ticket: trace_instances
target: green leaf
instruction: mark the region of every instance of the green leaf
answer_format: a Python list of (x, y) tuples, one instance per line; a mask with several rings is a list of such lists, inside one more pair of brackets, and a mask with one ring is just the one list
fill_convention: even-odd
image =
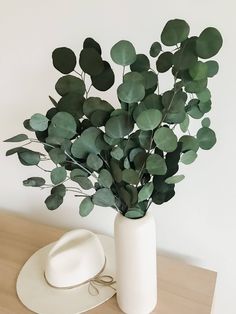
[(193, 162), (194, 162), (197, 157), (197, 153), (196, 152), (192, 150), (189, 150), (187, 151), (182, 155), (180, 161), (181, 159), (181, 162), (187, 165), (192, 163)]
[(83, 109), (84, 97), (80, 94), (75, 92), (71, 92), (61, 97), (63, 98), (61, 98), (59, 101), (57, 106), (57, 110), (61, 112), (66, 112), (70, 114), (76, 119), (76, 120), (78, 124), (78, 119), (80, 119), (83, 115)]
[(220, 33), (217, 29), (212, 27), (209, 27), (202, 31), (202, 32), (197, 40), (196, 45), (196, 49), (198, 56), (204, 59), (207, 59), (212, 57), (217, 54), (221, 47), (222, 47), (223, 41), (222, 37)]
[(61, 145), (64, 141), (65, 139), (61, 137), (53, 136), (49, 136), (45, 139), (46, 143), (53, 145)]
[(184, 41), (186, 38), (187, 40), (190, 31), (190, 27), (189, 26), (184, 20), (179, 19), (175, 19), (167, 22), (161, 34), (161, 42), (167, 46), (173, 46)]
[(219, 65), (216, 61), (212, 60), (208, 61), (204, 64), (206, 64), (208, 69), (207, 74), (208, 77), (212, 77), (216, 75), (218, 73), (219, 69)]
[(53, 194), (49, 196), (48, 196), (46, 200), (45, 199), (45, 203), (48, 209), (50, 210), (54, 210), (58, 208), (63, 202), (63, 197), (57, 194)]
[(186, 177), (183, 175), (177, 175), (170, 177), (166, 179), (165, 178), (165, 183), (170, 184), (175, 184), (180, 182)]
[(104, 70), (99, 74), (95, 76), (91, 76), (92, 85), (98, 90), (101, 91), (105, 91), (112, 87), (113, 83), (114, 85), (115, 78), (114, 73), (108, 62), (104, 61), (103, 62)]
[(76, 168), (77, 169), (73, 169), (70, 173), (70, 176), (71, 180), (76, 181), (74, 182), (78, 182), (76, 180), (76, 177), (88, 177), (89, 175), (90, 174), (86, 171), (82, 169)]
[(76, 57), (74, 53), (71, 49), (65, 47), (62, 47), (55, 49), (52, 54), (53, 64), (55, 68), (59, 71), (64, 74), (68, 74), (73, 71), (76, 65)]
[(93, 209), (94, 207), (94, 205), (91, 199), (91, 197), (85, 197), (81, 202), (79, 208), (79, 212), (82, 217), (84, 217), (88, 216)]
[(189, 73), (193, 80), (201, 80), (207, 77), (208, 72), (208, 68), (207, 64), (200, 61), (198, 61), (189, 69)]
[(155, 129), (160, 123), (162, 119), (162, 113), (157, 109), (149, 109), (140, 113), (136, 121), (137, 125), (141, 130), (146, 131)]
[(59, 184), (61, 185), (58, 185), (52, 188), (51, 190), (51, 194), (56, 194), (62, 197), (64, 197), (66, 193), (66, 188), (64, 184)]
[(196, 152), (197, 152), (199, 148), (199, 144), (197, 139), (194, 137), (189, 135), (185, 135), (183, 136), (179, 139), (179, 142), (183, 143), (182, 144), (182, 152), (189, 151), (187, 150), (192, 150)]
[(40, 154), (41, 153), (26, 149), (25, 150), (18, 152), (18, 157), (21, 163), (26, 166), (37, 165), (40, 161)]
[(190, 116), (186, 115), (185, 119), (181, 124), (180, 122), (180, 127), (181, 131), (185, 133), (186, 132), (187, 132), (189, 125), (190, 120), (189, 122), (189, 117)]
[(115, 198), (113, 194), (110, 189), (106, 188), (102, 188), (102, 189), (97, 190), (95, 194), (93, 195), (92, 200), (93, 203), (99, 206), (110, 207), (110, 206), (114, 206), (115, 202)]
[(210, 111), (211, 109), (211, 100), (206, 101), (208, 102), (202, 102), (200, 101), (198, 105), (200, 111), (204, 114)]
[(88, 74), (94, 76), (98, 75), (104, 71), (104, 64), (100, 54), (93, 48), (84, 48), (81, 52), (80, 54), (79, 61), (80, 66), (83, 71)]
[(211, 149), (215, 144), (216, 142), (216, 137), (215, 132), (211, 129), (206, 127), (202, 127), (202, 128), (198, 130), (197, 134), (197, 138), (199, 143), (199, 145), (202, 149), (207, 150)]
[(128, 103), (132, 103), (140, 101), (144, 98), (145, 94), (145, 90), (144, 86), (140, 83), (136, 81), (127, 80), (127, 81), (123, 83), (118, 87), (117, 92), (119, 99), (124, 102)]
[(146, 91), (146, 95), (148, 94), (152, 94), (156, 90), (158, 83), (158, 81), (157, 74), (152, 71), (143, 71), (141, 73), (144, 79), (144, 87)]
[(179, 71), (184, 70), (186, 70), (194, 66), (196, 63), (198, 59), (195, 51), (196, 43), (196, 39), (195, 37), (191, 37), (184, 41), (179, 49), (174, 53), (173, 58), (173, 62), (175, 70)]
[(114, 62), (120, 65), (126, 66), (132, 64), (136, 59), (136, 52), (134, 47), (131, 42), (125, 40), (121, 40), (114, 45), (111, 50), (111, 57)]
[(145, 184), (141, 189), (138, 194), (138, 202), (145, 201), (143, 200), (147, 200), (151, 197), (154, 187), (152, 182), (149, 182)]
[(186, 112), (193, 118), (196, 119), (200, 119), (203, 115), (204, 114), (200, 111), (199, 104), (200, 101), (197, 99), (191, 99), (188, 104), (185, 108)]
[(158, 56), (162, 49), (161, 44), (158, 42), (154, 42), (151, 47), (149, 52), (150, 56), (154, 58)]
[(104, 100), (98, 97), (90, 97), (86, 99), (83, 105), (83, 111), (85, 115), (89, 118), (91, 118), (94, 113), (98, 111), (102, 111), (110, 114), (114, 109), (111, 104)]
[(102, 167), (103, 163), (102, 159), (97, 156), (96, 154), (92, 153), (90, 153), (87, 158), (86, 162), (89, 168), (93, 169), (93, 170), (97, 171)]
[(16, 153), (20, 153), (21, 152), (26, 151), (28, 150), (23, 147), (15, 147), (17, 148), (13, 148), (9, 150), (6, 152), (6, 156), (8, 156), (12, 155)]
[(67, 173), (64, 167), (57, 167), (52, 170), (50, 175), (52, 183), (56, 185), (62, 182), (66, 179), (67, 175)]
[(210, 100), (211, 98), (211, 94), (208, 88), (206, 88), (200, 92), (197, 93), (197, 96), (200, 101), (204, 103)]
[(128, 218), (132, 219), (136, 219), (144, 217), (144, 212), (143, 212), (139, 209), (134, 208), (130, 208), (125, 214), (125, 217)]
[(101, 151), (100, 147), (96, 147), (96, 141), (99, 135), (102, 134), (102, 131), (94, 127), (89, 127), (89, 128), (82, 132), (81, 136), (75, 140), (73, 144), (72, 145), (71, 151), (74, 157), (79, 158), (87, 158), (88, 154), (91, 153), (97, 154)]
[(55, 88), (59, 95), (63, 96), (71, 92), (75, 92), (83, 96), (85, 92), (85, 85), (83, 81), (81, 79), (71, 75), (67, 75), (62, 77), (57, 81)]
[(208, 81), (207, 79), (201, 79), (203, 80), (193, 81), (186, 81), (184, 82), (185, 86), (185, 91), (189, 93), (196, 93), (200, 92), (206, 88)]
[(85, 177), (74, 177), (73, 181), (75, 181), (83, 188), (81, 189), (88, 190), (90, 189), (93, 188), (93, 184), (89, 178)]
[(24, 134), (19, 134), (6, 140), (3, 141), (5, 142), (19, 142), (24, 141), (28, 139), (28, 136)]
[(105, 126), (105, 131), (108, 136), (115, 139), (120, 138), (122, 138), (127, 135), (132, 131), (134, 126), (133, 123), (127, 113), (125, 116), (123, 113), (122, 115), (114, 116), (111, 117), (107, 122)]
[(124, 169), (122, 172), (122, 180), (130, 184), (137, 185), (139, 181), (139, 177), (138, 172), (134, 171), (136, 170), (130, 169)]
[(92, 38), (89, 37), (85, 39), (83, 44), (83, 48), (93, 48), (101, 55), (102, 52), (101, 49), (100, 45)]
[(72, 115), (66, 112), (58, 112), (52, 119), (51, 123), (49, 127), (48, 132), (49, 136), (61, 137), (62, 138), (67, 139), (71, 139), (76, 133), (77, 126), (75, 120)]
[(205, 127), (209, 128), (211, 123), (210, 119), (206, 117), (207, 118), (204, 118), (201, 122), (202, 126)]
[(43, 115), (39, 113), (35, 113), (30, 119), (29, 123), (33, 130), (38, 131), (43, 131), (47, 130), (48, 126), (49, 119)]
[(132, 71), (137, 72), (148, 71), (150, 68), (150, 62), (147, 56), (143, 54), (138, 54), (137, 53), (135, 62), (130, 65), (131, 72)]
[(170, 152), (174, 151), (177, 147), (177, 138), (173, 131), (171, 129), (164, 127), (160, 127), (162, 128), (157, 129), (155, 133), (154, 134), (154, 140), (158, 148), (166, 152)]
[(153, 154), (148, 157), (146, 161), (146, 168), (150, 174), (155, 175), (162, 175), (166, 174), (167, 170), (167, 167), (165, 161), (161, 156), (157, 154)]
[(49, 95), (49, 98), (52, 103), (56, 108), (57, 106), (57, 102), (54, 98)]
[(43, 178), (39, 177), (31, 177), (23, 181), (23, 185), (25, 186), (36, 187), (40, 187), (44, 185), (45, 184), (45, 180)]
[(170, 52), (164, 52), (159, 56), (157, 61), (156, 63), (156, 67), (158, 72), (163, 73), (167, 71), (172, 67), (173, 63), (173, 54)]
[(142, 74), (137, 72), (129, 72), (125, 74), (123, 78), (123, 82), (132, 81), (142, 84), (144, 84), (144, 78)]
[(50, 160), (51, 159), (55, 164), (59, 164), (62, 163), (66, 161), (66, 156), (63, 150), (59, 148), (54, 148), (49, 151)]
[(108, 170), (106, 169), (102, 169), (99, 174), (98, 179), (98, 183), (102, 186), (106, 188), (110, 188), (113, 182), (114, 181), (112, 176)]
[(116, 147), (114, 147), (110, 153), (113, 158), (117, 160), (119, 160), (123, 158), (124, 157), (124, 153), (122, 149), (118, 146)]

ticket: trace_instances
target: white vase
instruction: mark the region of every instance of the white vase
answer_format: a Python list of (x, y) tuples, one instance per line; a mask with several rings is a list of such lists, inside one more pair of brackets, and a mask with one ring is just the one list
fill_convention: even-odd
[(128, 314), (147, 314), (153, 311), (157, 302), (157, 276), (156, 253), (156, 228), (153, 216), (148, 212), (145, 217), (138, 219), (129, 219), (118, 213), (115, 220), (114, 232), (115, 238), (116, 263), (117, 277), (116, 275), (117, 287), (117, 301), (119, 306), (122, 311)]

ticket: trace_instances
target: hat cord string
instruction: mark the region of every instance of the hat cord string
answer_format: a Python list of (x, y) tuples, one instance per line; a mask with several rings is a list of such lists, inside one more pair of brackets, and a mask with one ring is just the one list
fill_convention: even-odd
[(59, 289), (71, 289), (79, 287), (85, 284), (89, 283), (88, 290), (89, 294), (93, 296), (99, 295), (99, 289), (96, 287), (109, 287), (116, 291), (116, 290), (112, 285), (116, 283), (116, 282), (112, 276), (108, 275), (102, 275), (100, 274), (104, 271), (106, 264), (106, 258), (104, 264), (104, 265), (97, 275), (89, 279), (84, 282), (77, 285), (72, 286), (68, 287), (57, 287), (48, 282), (44, 271), (44, 277), (47, 284), (54, 288)]

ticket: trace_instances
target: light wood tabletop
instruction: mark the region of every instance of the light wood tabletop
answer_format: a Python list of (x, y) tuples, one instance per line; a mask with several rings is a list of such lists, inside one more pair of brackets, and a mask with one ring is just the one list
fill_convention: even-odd
[[(58, 239), (62, 235), (65, 230), (30, 221), (12, 214), (7, 214), (0, 211), (0, 314), (22, 314), (33, 313), (23, 306), (17, 297), (15, 287), (17, 276), (21, 268), (28, 258), (37, 250), (43, 246)], [(213, 300), (216, 278), (216, 273), (208, 270), (189, 265), (177, 260), (168, 257), (158, 256), (158, 304), (153, 313), (160, 314), (210, 314)], [(109, 314), (122, 313), (117, 306), (115, 296), (108, 301), (94, 309), (86, 313), (90, 314)]]

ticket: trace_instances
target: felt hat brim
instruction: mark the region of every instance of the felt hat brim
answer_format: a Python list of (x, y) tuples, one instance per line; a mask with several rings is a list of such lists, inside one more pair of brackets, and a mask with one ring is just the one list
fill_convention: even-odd
[[(34, 312), (40, 314), (78, 314), (89, 310), (103, 303), (115, 294), (115, 290), (108, 286), (96, 286), (99, 292), (98, 294), (93, 294), (89, 293), (89, 283), (84, 284), (77, 287), (66, 289), (51, 287), (46, 281), (44, 275), (45, 265), (48, 254), (55, 243), (51, 243), (35, 252), (27, 261), (22, 268), (18, 276), (16, 286), (17, 294), (22, 303), (29, 309)], [(114, 240), (113, 238), (103, 235), (97, 235), (103, 247), (106, 258), (106, 262), (105, 267), (101, 275), (107, 275), (111, 276), (115, 279), (115, 263)], [(115, 289), (115, 283), (111, 286)]]

